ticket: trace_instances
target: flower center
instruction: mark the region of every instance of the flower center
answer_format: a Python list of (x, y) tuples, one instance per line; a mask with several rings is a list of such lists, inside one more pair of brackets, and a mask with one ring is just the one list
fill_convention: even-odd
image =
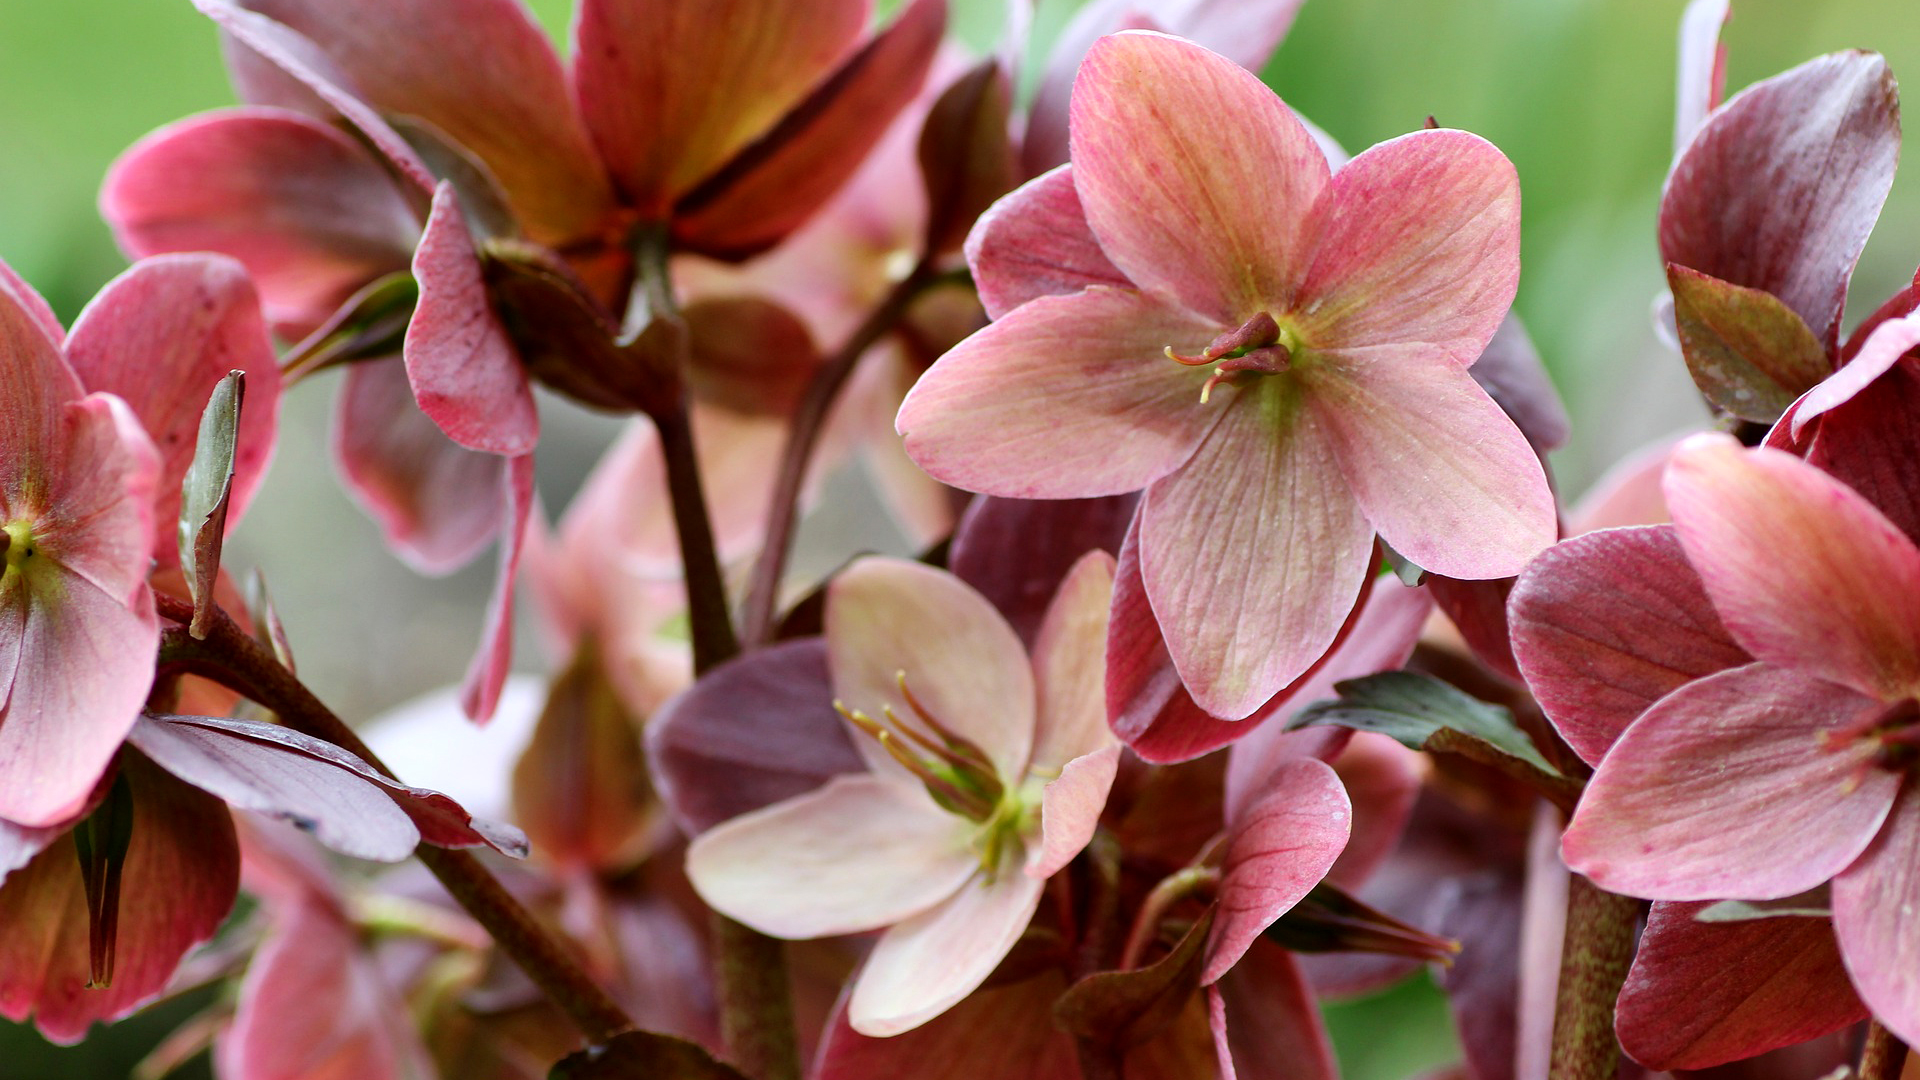
[(36, 546), (31, 523), (24, 519), (10, 522), (0, 528), (0, 551), (4, 551), (5, 572), (25, 571), (26, 566), (36, 553)]
[[(1912, 772), (1920, 762), (1920, 701), (1908, 698), (1869, 711), (1853, 724), (1822, 733), (1821, 744), (1826, 750), (1839, 750), (1865, 740), (1878, 744), (1862, 768), (1876, 767), (1893, 772)], [(1861, 778), (1857, 776), (1850, 783), (1857, 784)]]
[(880, 707), (884, 720), (879, 720), (836, 699), (833, 707), (861, 733), (876, 741), (898, 762), (923, 783), (934, 801), (944, 808), (978, 823), (989, 824), (1002, 816), (1006, 789), (986, 751), (936, 718), (910, 690), (904, 670), (895, 674), (901, 697), (913, 715), (909, 720), (898, 715), (889, 703)]
[(1178, 354), (1170, 344), (1163, 349), (1167, 357), (1187, 366), (1215, 365), (1213, 373), (1202, 386), (1200, 401), (1206, 404), (1213, 389), (1222, 382), (1242, 383), (1247, 377), (1276, 375), (1288, 370), (1299, 342), (1289, 330), (1282, 328), (1270, 314), (1261, 311), (1240, 327), (1220, 335), (1197, 356)]

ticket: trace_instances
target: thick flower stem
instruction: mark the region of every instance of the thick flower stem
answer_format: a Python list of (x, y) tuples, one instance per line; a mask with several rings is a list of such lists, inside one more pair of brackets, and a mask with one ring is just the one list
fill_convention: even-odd
[(817, 372), (799, 406), (782, 453), (768, 513), (761, 553), (752, 571), (742, 619), (742, 636), (751, 648), (767, 642), (772, 636), (779, 589), (790, 554), (798, 513), (798, 503), (813, 454), (835, 401), (863, 355), (900, 322), (914, 299), (936, 279), (928, 262), (922, 259), (907, 276), (901, 279)]
[(1618, 1046), (1614, 1030), (1615, 1004), (1632, 960), (1635, 928), (1640, 901), (1602, 891), (1578, 875), (1571, 877), (1548, 1076), (1552, 1080), (1609, 1080), (1617, 1074)]
[(690, 418), (683, 398), (676, 409), (653, 418), (661, 438), (668, 487), (684, 571), (695, 672), (703, 673), (741, 651), (733, 627), (694, 446)]
[[(573, 1022), (590, 1044), (602, 1044), (636, 1025), (610, 996), (584, 972), (571, 954), (526, 910), (472, 854), (422, 844), (415, 853), (458, 903), (487, 930), (495, 942)], [(356, 734), (270, 653), (216, 607), (204, 640), (195, 640), (183, 628), (193, 617), (192, 604), (157, 594), (160, 615), (184, 625), (163, 635), (159, 661), (205, 675), (273, 711), (287, 727), (344, 748), (387, 776), (396, 778)]]
[(1859, 1080), (1898, 1080), (1904, 1068), (1908, 1054), (1908, 1046), (1876, 1019), (1869, 1026), (1858, 1070)]

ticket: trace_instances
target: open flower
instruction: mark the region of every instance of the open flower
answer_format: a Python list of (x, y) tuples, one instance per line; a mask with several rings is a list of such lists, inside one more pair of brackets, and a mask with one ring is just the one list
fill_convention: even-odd
[[(1138, 525), (1144, 585), (1181, 678), (1208, 713), (1244, 718), (1327, 652), (1360, 593), (1376, 532), (1410, 561), (1450, 578), (1508, 577), (1555, 537), (1555, 512), (1542, 469), (1523, 436), (1467, 372), (1508, 311), (1518, 274), (1518, 187), (1511, 164), (1486, 141), (1461, 131), (1419, 131), (1372, 148), (1335, 173), (1293, 113), (1249, 72), (1197, 46), (1158, 34), (1131, 31), (1100, 40), (1081, 67), (1072, 104), (1072, 192), (1107, 266), (1104, 284), (1022, 303), (938, 361), (909, 396), (897, 420), (910, 456), (937, 479), (978, 492), (1024, 498), (1085, 498), (1145, 488)], [(1035, 213), (1062, 212), (1056, 200), (1036, 204)]]
[(918, 1026), (967, 996), (993, 971), (1031, 921), (1047, 877), (1071, 860), (1090, 838), (1114, 775), (1119, 749), (1106, 732), (1101, 701), (1101, 657), (1112, 576), (1111, 557), (1095, 552), (1079, 562), (1061, 586), (1029, 657), (1018, 636), (984, 598), (944, 572), (892, 559), (863, 559), (834, 581), (826, 604), (828, 659), (839, 707), (862, 736), (856, 740), (869, 771), (841, 776), (815, 791), (736, 818), (701, 835), (688, 851), (688, 873), (699, 893), (715, 909), (776, 937), (809, 938), (886, 928), (855, 984), (849, 1007), (852, 1025), (864, 1035), (892, 1035)]
[(1756, 661), (1692, 681), (1663, 698), (1629, 727), (1603, 759), (1563, 840), (1568, 865), (1612, 891), (1664, 900), (1777, 899), (1832, 881), (1834, 925), (1848, 972), (1872, 1011), (1905, 1040), (1920, 1036), (1920, 941), (1903, 915), (1920, 902), (1920, 784), (1920, 548), (1862, 496), (1806, 463), (1773, 449), (1745, 451), (1725, 436), (1697, 436), (1676, 450), (1665, 489), (1681, 542), (1726, 630)]

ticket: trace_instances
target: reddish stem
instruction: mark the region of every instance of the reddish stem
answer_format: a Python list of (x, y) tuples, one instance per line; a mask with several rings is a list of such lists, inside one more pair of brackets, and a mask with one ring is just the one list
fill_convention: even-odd
[(1614, 1030), (1615, 1004), (1631, 963), (1640, 901), (1601, 890), (1577, 874), (1570, 879), (1566, 922), (1548, 1075), (1556, 1080), (1611, 1080), (1617, 1069), (1618, 1045)]

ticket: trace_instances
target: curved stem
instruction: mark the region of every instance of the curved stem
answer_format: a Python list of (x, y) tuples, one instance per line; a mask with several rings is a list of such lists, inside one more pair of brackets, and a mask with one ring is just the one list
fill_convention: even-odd
[(865, 352), (898, 324), (915, 298), (937, 278), (929, 262), (923, 259), (905, 278), (901, 279), (817, 372), (799, 406), (782, 453), (765, 526), (761, 553), (752, 571), (742, 619), (742, 637), (750, 648), (767, 643), (772, 636), (779, 589), (792, 548), (801, 492), (813, 454), (837, 397)]
[(1548, 1076), (1556, 1080), (1611, 1080), (1617, 1069), (1618, 1045), (1614, 1032), (1614, 1008), (1632, 959), (1635, 927), (1641, 901), (1601, 891), (1584, 877), (1573, 875), (1569, 882), (1567, 913)]
[(1161, 919), (1174, 904), (1187, 897), (1216, 886), (1220, 880), (1220, 870), (1215, 866), (1197, 865), (1179, 871), (1161, 880), (1143, 901), (1128, 938), (1120, 963), (1120, 970), (1130, 970), (1137, 967), (1158, 929)]
[[(489, 932), (495, 942), (573, 1022), (591, 1044), (602, 1044), (636, 1026), (609, 994), (588, 976), (573, 958), (471, 853), (421, 845), (415, 853), (460, 905)], [(211, 677), (274, 712), (290, 728), (342, 747), (390, 778), (398, 779), (351, 729), (265, 648), (237, 626), (225, 612), (215, 607), (204, 639), (195, 640), (183, 627), (194, 618), (192, 605), (171, 597), (156, 595), (160, 615), (183, 626), (164, 632), (160, 660)]]
[(1904, 1068), (1908, 1054), (1908, 1046), (1877, 1020), (1870, 1021), (1858, 1071), (1860, 1080), (1898, 1080)]

